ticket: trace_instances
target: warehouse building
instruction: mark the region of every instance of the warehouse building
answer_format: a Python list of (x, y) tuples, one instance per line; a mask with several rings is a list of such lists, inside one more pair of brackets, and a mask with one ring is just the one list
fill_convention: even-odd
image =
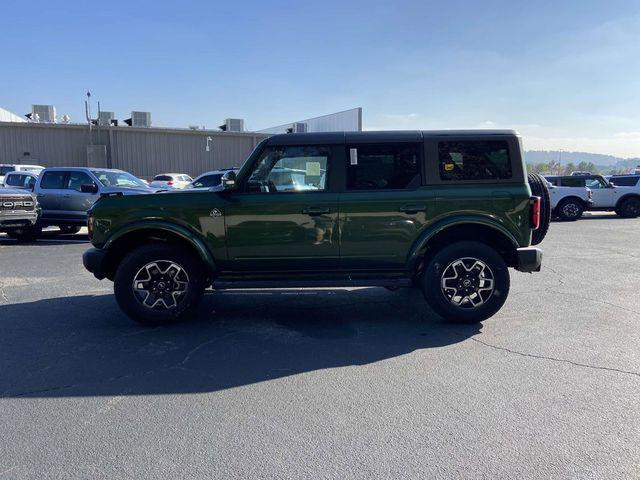
[(0, 119), (0, 163), (13, 163), (36, 164), (46, 166), (85, 166), (122, 169), (142, 178), (151, 178), (159, 173), (174, 172), (184, 173), (194, 176), (207, 171), (230, 167), (241, 166), (255, 146), (263, 139), (273, 134), (300, 131), (362, 130), (361, 108), (338, 113), (291, 123), (258, 132), (244, 132), (244, 121), (240, 119), (229, 119), (217, 130), (209, 130), (196, 127), (184, 128), (160, 128), (151, 126), (151, 118), (149, 112), (132, 112), (131, 118), (124, 121), (128, 126), (119, 123), (111, 112), (101, 112), (94, 125), (65, 123), (65, 118), (59, 123), (53, 106), (33, 105), (29, 122), (3, 109)]

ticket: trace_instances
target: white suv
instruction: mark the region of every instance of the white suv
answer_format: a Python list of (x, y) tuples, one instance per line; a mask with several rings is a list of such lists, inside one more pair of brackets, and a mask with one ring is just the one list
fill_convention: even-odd
[(627, 218), (634, 218), (640, 216), (640, 186), (637, 181), (635, 186), (620, 186), (616, 185), (616, 179), (612, 176), (612, 184), (601, 175), (587, 175), (583, 176), (553, 176), (546, 177), (548, 181), (557, 186), (586, 187), (592, 191), (593, 204), (587, 209), (591, 211), (615, 211), (619, 216)]
[(579, 219), (582, 215), (583, 211), (588, 210), (592, 204), (592, 192), (589, 188), (581, 187), (557, 186), (547, 180), (551, 202), (552, 216), (564, 221), (574, 221)]
[(4, 178), (7, 173), (15, 171), (24, 171), (33, 172), (39, 174), (45, 167), (37, 165), (11, 164), (0, 164), (0, 185), (4, 185)]

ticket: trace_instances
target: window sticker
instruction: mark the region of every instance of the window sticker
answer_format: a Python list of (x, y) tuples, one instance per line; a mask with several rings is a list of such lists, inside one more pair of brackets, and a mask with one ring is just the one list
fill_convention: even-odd
[(357, 165), (358, 163), (357, 148), (351, 148), (350, 151), (350, 164), (353, 165)]
[(455, 164), (453, 163), (445, 163), (444, 166), (444, 170), (447, 171), (452, 171), (454, 170)]
[(320, 162), (306, 162), (306, 176), (320, 176), (321, 172), (321, 166)]

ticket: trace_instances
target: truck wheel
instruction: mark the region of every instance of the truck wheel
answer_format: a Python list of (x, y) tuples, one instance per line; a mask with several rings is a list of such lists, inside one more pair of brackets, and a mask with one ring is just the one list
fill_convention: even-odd
[(15, 239), (19, 242), (32, 242), (41, 236), (42, 228), (37, 226), (33, 226), (31, 227), (27, 227), (14, 230), (7, 233), (8, 236)]
[(529, 173), (527, 178), (533, 195), (540, 197), (541, 201), (540, 224), (539, 228), (533, 231), (531, 244), (536, 245), (542, 242), (548, 231), (551, 218), (551, 201), (548, 187), (545, 180), (540, 175), (533, 173)]
[(558, 215), (561, 220), (566, 221), (575, 221), (579, 219), (582, 215), (584, 208), (582, 204), (578, 200), (572, 199), (566, 199), (561, 201), (557, 208)]
[(633, 197), (622, 201), (616, 209), (616, 213), (620, 216), (624, 218), (635, 218), (640, 216), (640, 198)]
[(423, 277), (423, 292), (427, 301), (433, 310), (448, 321), (458, 323), (475, 323), (491, 317), (502, 307), (508, 295), (510, 284), (508, 268), (504, 260), (494, 249), (483, 243), (471, 241), (461, 241), (450, 245), (437, 252), (428, 264)]
[(153, 244), (138, 248), (125, 257), (117, 269), (114, 280), (114, 292), (120, 308), (132, 319), (144, 325), (155, 325), (172, 323), (189, 317), (196, 309), (203, 296), (206, 276), (198, 260), (191, 254), (178, 247), (164, 244)]
[(62, 234), (75, 234), (79, 232), (81, 228), (80, 226), (61, 226), (59, 227), (61, 235)]

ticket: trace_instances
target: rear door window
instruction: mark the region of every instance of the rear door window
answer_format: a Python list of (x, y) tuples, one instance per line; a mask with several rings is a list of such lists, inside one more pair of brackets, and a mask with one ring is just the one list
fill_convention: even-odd
[(154, 181), (173, 181), (173, 179), (171, 176), (165, 175), (159, 175), (154, 178)]
[(63, 189), (65, 182), (65, 178), (68, 172), (64, 171), (51, 171), (47, 172), (44, 172), (41, 182), (40, 187), (43, 189)]
[(508, 143), (501, 140), (488, 140), (484, 141), (467, 140), (463, 141), (446, 141), (438, 143), (439, 171), (441, 180), (448, 181), (500, 180), (505, 179), (511, 179), (513, 175)]
[(421, 145), (415, 144), (397, 143), (399, 144), (353, 144), (347, 146), (347, 190), (390, 190), (416, 188), (421, 185)]

